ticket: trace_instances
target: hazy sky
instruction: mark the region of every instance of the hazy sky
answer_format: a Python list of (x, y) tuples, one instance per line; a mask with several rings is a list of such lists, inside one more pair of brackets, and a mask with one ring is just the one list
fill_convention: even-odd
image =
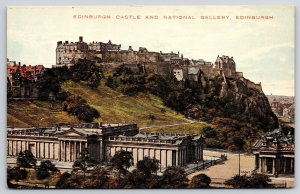
[[(255, 82), (261, 82), (265, 94), (288, 95), (294, 95), (294, 79), (295, 53), (294, 28), (295, 18), (294, 7), (276, 7), (232, 6), (162, 6), (157, 7), (129, 6), (110, 7), (104, 6), (102, 7), (8, 7), (8, 13), (7, 54), (9, 59), (31, 65), (42, 64), (49, 67), (55, 63), (55, 50), (57, 41), (77, 41), (79, 36), (83, 36), (85, 42), (98, 41), (106, 42), (110, 40), (114, 43), (122, 44), (122, 49), (127, 49), (130, 44), (136, 51), (139, 46), (146, 47), (149, 51), (178, 52), (183, 53), (185, 57), (204, 60), (214, 62), (218, 54), (233, 56), (237, 65), (237, 71), (242, 71), (245, 77)], [(235, 16), (272, 16), (274, 19), (244, 20), (237, 20)], [(95, 16), (102, 15), (109, 16), (111, 19), (78, 19), (78, 15), (91, 15)], [(189, 16), (196, 19), (164, 19), (163, 16)], [(142, 19), (116, 19), (124, 15), (138, 16)], [(201, 17), (219, 17), (226, 19), (201, 19)], [(159, 19), (145, 19), (146, 16), (157, 16)]]

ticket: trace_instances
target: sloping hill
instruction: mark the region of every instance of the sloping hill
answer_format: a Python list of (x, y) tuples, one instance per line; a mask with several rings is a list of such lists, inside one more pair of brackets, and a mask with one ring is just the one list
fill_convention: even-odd
[[(102, 83), (97, 89), (92, 89), (82, 83), (76, 83), (69, 81), (62, 84), (62, 89), (76, 95), (80, 95), (82, 97), (87, 100), (88, 104), (99, 111), (102, 117), (96, 120), (111, 123), (136, 123), (140, 126), (161, 125), (173, 124), (178, 123), (183, 123), (187, 122), (184, 116), (164, 106), (161, 99), (155, 96), (150, 94), (142, 93), (136, 96), (127, 96), (119, 92), (113, 90), (106, 86)], [(148, 115), (153, 115), (155, 118), (151, 120)]]
[(66, 112), (62, 111), (61, 104), (60, 102), (56, 102), (34, 101), (10, 101), (7, 106), (7, 126), (12, 127), (41, 127), (52, 126), (58, 122), (63, 122), (78, 123), (79, 121), (74, 117), (67, 114)]
[[(150, 94), (142, 93), (136, 96), (126, 96), (119, 92), (113, 90), (108, 87), (106, 87), (103, 82), (97, 89), (92, 89), (88, 87), (83, 83), (77, 83), (70, 81), (61, 84), (63, 90), (82, 97), (87, 100), (88, 104), (99, 111), (102, 116), (94, 121), (109, 123), (137, 123), (139, 127), (147, 127), (142, 130), (151, 131), (159, 131), (179, 133), (199, 133), (201, 128), (208, 125), (204, 123), (191, 123), (181, 114), (174, 111), (169, 108), (164, 106), (162, 100), (158, 97)], [(79, 122), (77, 118), (68, 114), (62, 110), (60, 102), (38, 101), (11, 101), (8, 105), (8, 110), (7, 122), (9, 127), (39, 127), (52, 126), (58, 122), (64, 122), (77, 123)], [(151, 114), (152, 119), (148, 118)]]

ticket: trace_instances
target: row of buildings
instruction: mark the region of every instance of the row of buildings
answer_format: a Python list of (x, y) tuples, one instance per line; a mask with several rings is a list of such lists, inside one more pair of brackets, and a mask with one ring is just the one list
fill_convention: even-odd
[(114, 124), (88, 123), (90, 124), (73, 125), (57, 125), (52, 128), (7, 128), (7, 150), (8, 158), (16, 158), (20, 151), (30, 150), (38, 160), (48, 159), (56, 163), (60, 162), (69, 163), (71, 167), (73, 162), (80, 157), (80, 153), (84, 148), (88, 149), (91, 158), (102, 163), (108, 162), (115, 153), (120, 150), (132, 151), (135, 164), (146, 156), (158, 159), (160, 163), (160, 170), (164, 170), (168, 166), (183, 166), (189, 163), (203, 160), (203, 152), (204, 138), (200, 135), (176, 134), (150, 133), (140, 133), (136, 124)]
[[(118, 150), (124, 150), (132, 152), (135, 164), (146, 156), (158, 159), (160, 171), (162, 171), (168, 166), (184, 166), (191, 163), (198, 162), (203, 160), (203, 151), (205, 139), (202, 135), (180, 134), (150, 133), (140, 133), (136, 124), (114, 124), (90, 123), (89, 124), (73, 125), (57, 125), (52, 128), (7, 128), (7, 152), (8, 158), (16, 158), (20, 151), (30, 150), (38, 160), (50, 160), (55, 163), (63, 163), (70, 167), (79, 157), (82, 150), (87, 148), (91, 158), (101, 163), (106, 163)], [(294, 152), (295, 150), (294, 135), (289, 134), (285, 135), (279, 129), (268, 133), (254, 143), (252, 148), (255, 159), (255, 168), (257, 172), (275, 176), (282, 175), (294, 175), (295, 161)]]
[(42, 65), (30, 66), (22, 65), (19, 61), (18, 65), (15, 61), (9, 61), (9, 59), (7, 59), (7, 88), (8, 98), (21, 98), (34, 99), (38, 98), (39, 93), (39, 89), (41, 85), (41, 81), (42, 81), (45, 70), (44, 66)]
[(72, 66), (80, 59), (94, 60), (101, 63), (116, 63), (125, 64), (133, 69), (143, 69), (144, 72), (149, 72), (165, 76), (172, 74), (179, 80), (191, 79), (197, 81), (202, 70), (204, 76), (224, 75), (226, 77), (234, 77), (243, 81), (249, 88), (256, 89), (262, 92), (262, 88), (260, 83), (256, 84), (243, 77), (243, 72), (236, 72), (236, 65), (233, 57), (225, 56), (218, 56), (214, 63), (205, 61), (202, 59), (196, 60), (185, 58), (178, 52), (165, 53), (161, 51), (157, 52), (149, 51), (144, 47), (140, 47), (136, 52), (131, 46), (126, 50), (121, 50), (121, 44), (113, 44), (110, 40), (106, 43), (102, 42), (94, 42), (87, 43), (83, 41), (83, 37), (80, 36), (78, 42), (60, 41), (57, 42), (56, 53), (56, 63), (55, 67), (68, 66)]
[[(143, 70), (144, 72), (153, 73), (164, 76), (174, 75), (178, 81), (187, 79), (197, 81), (202, 76), (208, 77), (218, 75), (223, 75), (225, 84), (225, 77), (233, 77), (239, 79), (244, 82), (247, 87), (257, 90), (262, 91), (261, 83), (256, 84), (244, 77), (242, 72), (236, 72), (236, 65), (233, 57), (225, 56), (217, 56), (215, 63), (207, 62), (202, 59), (196, 60), (185, 58), (178, 52), (162, 53), (164, 52), (152, 52), (143, 47), (139, 47), (138, 51), (133, 50), (131, 46), (126, 50), (121, 50), (121, 44), (113, 44), (110, 40), (106, 43), (100, 42), (95, 42), (87, 43), (83, 41), (83, 37), (79, 37), (79, 41), (75, 42), (61, 41), (57, 42), (56, 55), (56, 63), (53, 67), (73, 66), (80, 59), (86, 59), (95, 61), (104, 64), (108, 64), (112, 63), (117, 64), (125, 64), (134, 70)], [(40, 88), (44, 73), (47, 69), (42, 65), (30, 66), (22, 65), (19, 61), (18, 65), (15, 61), (9, 61), (7, 58), (7, 78), (8, 98), (19, 98), (34, 99), (38, 98)]]

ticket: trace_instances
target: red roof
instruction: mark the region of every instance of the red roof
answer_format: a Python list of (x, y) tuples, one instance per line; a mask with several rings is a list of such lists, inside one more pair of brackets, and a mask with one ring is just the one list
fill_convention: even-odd
[(19, 69), (20, 77), (26, 78), (32, 80), (33, 80), (35, 76), (40, 75), (44, 72), (43, 71), (44, 67), (42, 65), (32, 66), (31, 65), (27, 66), (9, 65), (8, 63), (7, 68), (7, 76), (16, 73)]

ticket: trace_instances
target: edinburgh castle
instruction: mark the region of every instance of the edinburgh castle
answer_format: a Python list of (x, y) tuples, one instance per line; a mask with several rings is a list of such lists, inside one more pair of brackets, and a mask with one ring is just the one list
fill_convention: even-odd
[(74, 65), (79, 59), (84, 59), (93, 60), (102, 63), (124, 64), (133, 69), (140, 69), (148, 73), (153, 73), (165, 76), (172, 74), (180, 81), (187, 79), (198, 81), (198, 80), (202, 71), (202, 76), (210, 77), (211, 76), (222, 75), (224, 78), (224, 82), (226, 82), (225, 77), (232, 78), (230, 77), (236, 78), (241, 80), (250, 88), (262, 91), (261, 83), (256, 84), (249, 80), (243, 77), (243, 72), (236, 72), (236, 64), (233, 57), (225, 56), (217, 56), (215, 63), (204, 61), (202, 58), (197, 60), (185, 58), (178, 52), (165, 53), (161, 51), (157, 52), (148, 51), (147, 48), (139, 47), (138, 51), (133, 50), (131, 46), (126, 50), (121, 50), (121, 44), (113, 44), (110, 40), (106, 43), (102, 42), (94, 42), (87, 43), (83, 41), (83, 37), (80, 36), (78, 42), (60, 41), (57, 42), (56, 55), (56, 63), (55, 67), (70, 66)]

